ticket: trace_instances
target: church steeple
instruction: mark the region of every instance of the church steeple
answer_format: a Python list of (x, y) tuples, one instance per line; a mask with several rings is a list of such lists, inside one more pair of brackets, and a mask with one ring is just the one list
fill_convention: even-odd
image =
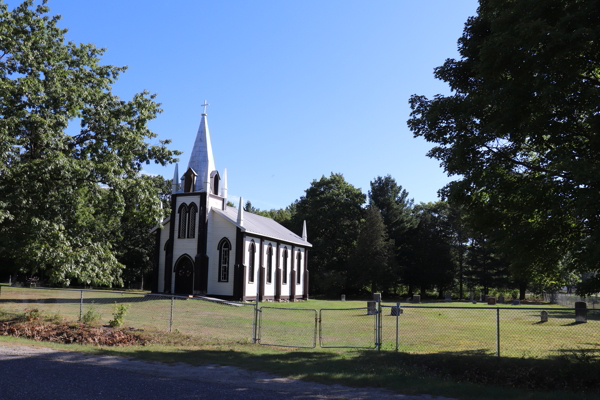
[(200, 124), (187, 168), (192, 168), (200, 178), (196, 182), (196, 186), (195, 191), (206, 191), (206, 177), (210, 178), (211, 173), (216, 170), (215, 162), (212, 149), (212, 142), (207, 122), (206, 108), (209, 104), (205, 101), (204, 105), (204, 111), (202, 114)]

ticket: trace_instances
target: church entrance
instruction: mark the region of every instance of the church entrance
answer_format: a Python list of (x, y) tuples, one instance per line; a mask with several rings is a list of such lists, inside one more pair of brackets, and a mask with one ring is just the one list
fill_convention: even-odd
[(181, 256), (177, 262), (175, 268), (175, 293), (180, 294), (193, 294), (193, 262), (190, 258), (186, 256)]

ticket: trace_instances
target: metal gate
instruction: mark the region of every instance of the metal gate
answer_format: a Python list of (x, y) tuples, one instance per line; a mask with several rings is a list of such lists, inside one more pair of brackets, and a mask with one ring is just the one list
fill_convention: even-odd
[(259, 317), (258, 342), (262, 345), (303, 348), (315, 348), (317, 341), (317, 333), (318, 315), (316, 309), (302, 309), (270, 307), (262, 307), (258, 310)]
[(371, 349), (377, 347), (377, 309), (373, 310), (368, 308), (353, 308), (349, 309), (320, 309), (320, 328), (319, 332), (320, 346), (324, 348), (366, 348)]

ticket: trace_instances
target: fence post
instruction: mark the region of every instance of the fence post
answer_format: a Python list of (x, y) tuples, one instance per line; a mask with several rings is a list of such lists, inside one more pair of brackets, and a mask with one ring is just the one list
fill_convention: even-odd
[(381, 305), (380, 301), (377, 302), (376, 323), (376, 345), (377, 351), (381, 351), (381, 325), (380, 327), (381, 321)]
[(169, 321), (169, 331), (171, 334), (172, 330), (173, 319), (174, 309), (174, 303), (175, 299), (173, 295), (171, 298), (170, 316)]
[(497, 332), (496, 337), (497, 335), (497, 356), (500, 357), (500, 310), (501, 309), (497, 308), (496, 318)]
[(80, 315), (79, 320), (81, 321), (83, 320), (84, 304), (83, 305), (84, 297), (84, 292), (82, 289), (80, 292)]
[(400, 351), (399, 350), (399, 320), (400, 308), (400, 304), (398, 301), (396, 304), (396, 352)]
[(253, 343), (256, 343), (257, 339), (257, 327), (258, 307), (258, 300), (254, 305), (253, 325), (253, 339), (252, 337)]

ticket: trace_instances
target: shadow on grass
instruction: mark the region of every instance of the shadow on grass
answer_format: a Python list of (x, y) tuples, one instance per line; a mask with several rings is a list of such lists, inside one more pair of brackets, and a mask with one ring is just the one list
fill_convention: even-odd
[[(139, 357), (147, 360), (176, 363), (233, 365), (247, 369), (264, 371), (287, 377), (295, 377), (327, 384), (339, 384), (357, 387), (380, 387), (392, 389), (405, 394), (428, 394), (449, 396), (464, 399), (580, 399), (583, 392), (587, 399), (600, 398), (600, 381), (596, 379), (600, 372), (600, 362), (563, 357), (544, 359), (499, 358), (486, 355), (486, 349), (423, 355), (395, 353), (379, 353), (371, 351), (337, 352), (317, 352), (303, 351), (275, 352), (269, 350), (245, 351), (238, 348), (232, 351), (187, 349), (175, 350), (132, 349), (124, 351), (118, 349), (102, 350), (107, 354)], [(547, 391), (562, 391), (553, 393)]]

